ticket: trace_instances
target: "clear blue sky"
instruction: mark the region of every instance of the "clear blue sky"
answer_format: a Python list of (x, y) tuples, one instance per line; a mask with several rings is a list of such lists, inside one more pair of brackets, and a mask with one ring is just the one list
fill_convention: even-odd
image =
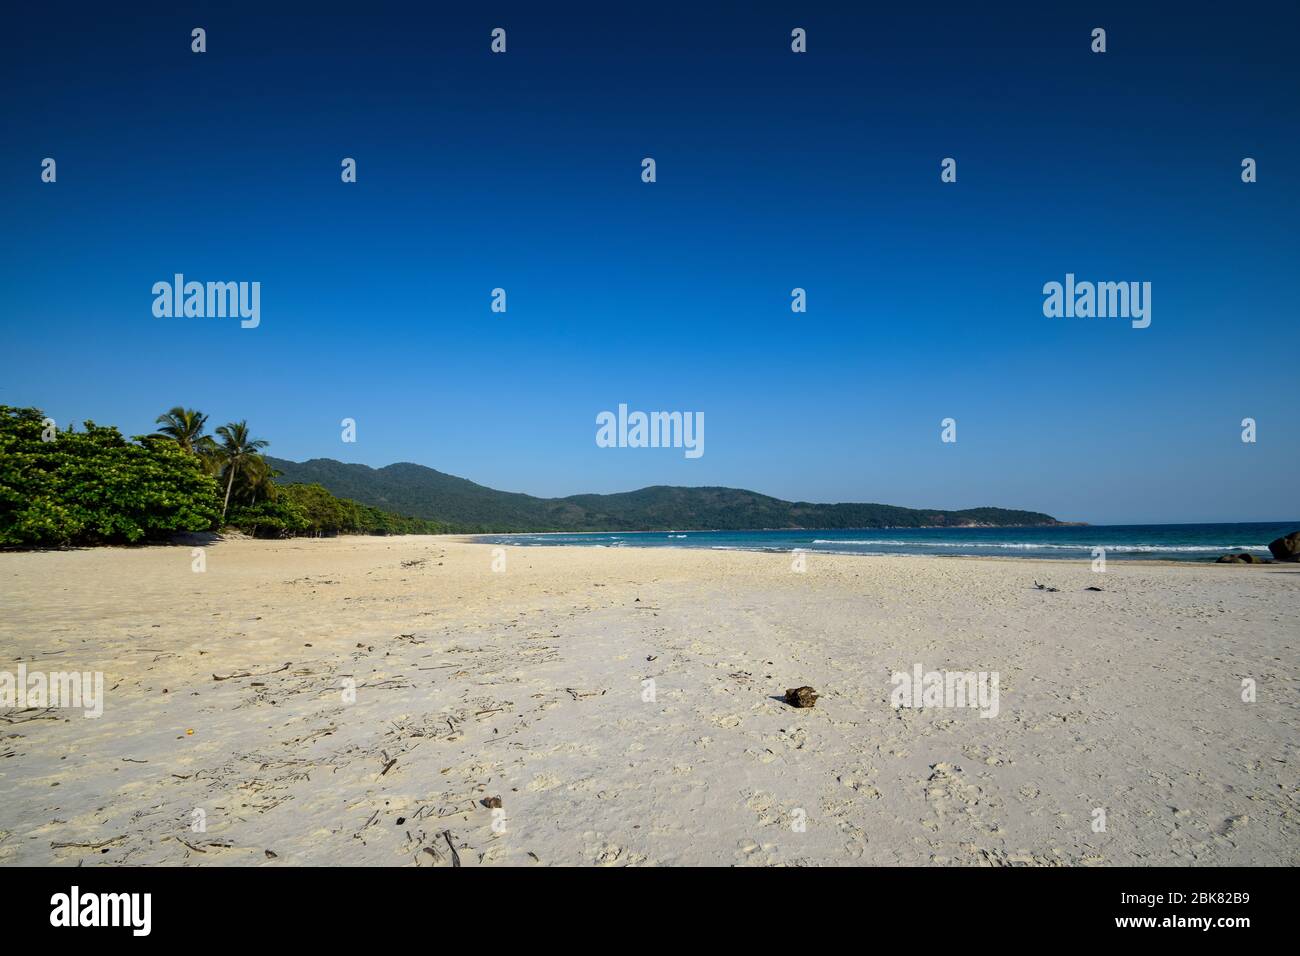
[[(95, 7), (26, 4), (9, 10), (0, 52), (3, 83), (0, 404), (39, 406), (62, 423), (89, 418), (139, 434), (175, 403), (204, 409), (216, 422), (245, 418), (277, 457), (418, 462), (498, 488), (553, 495), (675, 484), (740, 486), (792, 499), (956, 508), (1001, 504), (1097, 523), (1297, 518), (1300, 216), (1300, 94), (1296, 4), (966, 4), (877, 13), (861, 5), (754, 4), (494, 5), (485, 13), (370, 2), (338, 14), (260, 3)], [(1152, 282), (1152, 327), (1137, 331), (1122, 319), (1045, 319), (1041, 286), (1069, 271), (1083, 279)], [(234, 320), (153, 317), (151, 286), (179, 271), (191, 279), (261, 281), (261, 327), (244, 331)], [(635, 409), (704, 411), (706, 453), (596, 448), (595, 415), (623, 401)], [(507, 28), (508, 53), (489, 54), (489, 31)], [(792, 27), (808, 29), (809, 53), (789, 52)], [(342, 157), (358, 159), (359, 183), (340, 183)], [(208, 53), (190, 53), (192, 27), (207, 28)], [(1094, 26), (1108, 29), (1108, 53), (1089, 52)], [(958, 443), (941, 444), (939, 421), (957, 419)], [(1259, 442), (1242, 444), (1240, 420), (1258, 419)], [(941, 184), (938, 164), (957, 158), (958, 183)], [(507, 314), (490, 312), (490, 289), (507, 289)], [(1240, 182), (1244, 156), (1258, 159), (1259, 182)], [(657, 159), (658, 183), (640, 182), (642, 157)], [(341, 418), (357, 419), (358, 443), (341, 443)], [(794, 286), (808, 289), (808, 313), (789, 310)], [(58, 183), (39, 182), (45, 156), (58, 160)]]

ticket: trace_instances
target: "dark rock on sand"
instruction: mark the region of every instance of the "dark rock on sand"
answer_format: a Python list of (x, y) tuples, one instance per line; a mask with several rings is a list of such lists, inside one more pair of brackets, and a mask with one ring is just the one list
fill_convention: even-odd
[(1277, 561), (1295, 562), (1300, 561), (1300, 529), (1275, 540), (1269, 543), (1268, 548)]
[(785, 702), (791, 706), (798, 708), (813, 708), (819, 696), (811, 686), (802, 686), (800, 687), (787, 689), (784, 696)]
[(1216, 559), (1216, 563), (1243, 563), (1252, 564), (1265, 563), (1255, 555), (1250, 553), (1242, 553), (1238, 552), (1223, 555)]
[(502, 800), (500, 796), (494, 796), (492, 797), (485, 798), (480, 801), (485, 808), (494, 809), (502, 808)]

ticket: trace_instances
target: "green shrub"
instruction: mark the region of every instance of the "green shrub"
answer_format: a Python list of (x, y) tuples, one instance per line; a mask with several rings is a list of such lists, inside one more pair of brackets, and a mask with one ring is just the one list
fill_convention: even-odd
[(175, 443), (152, 439), (128, 441), (113, 427), (100, 427), (87, 420), (83, 431), (46, 429), (39, 409), (0, 406), (0, 545), (30, 547), (104, 543), (130, 543), (214, 528), (219, 512), (216, 484), (193, 455), (183, 452)]
[(302, 511), (290, 501), (277, 499), (272, 501), (263, 501), (251, 506), (239, 506), (231, 509), (225, 524), (256, 537), (270, 538), (287, 537), (307, 530), (308, 523)]

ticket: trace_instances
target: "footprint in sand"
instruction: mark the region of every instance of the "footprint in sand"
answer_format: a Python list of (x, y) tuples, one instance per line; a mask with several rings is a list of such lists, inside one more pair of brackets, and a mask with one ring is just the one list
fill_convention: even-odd
[(999, 752), (987, 746), (979, 745), (973, 745), (963, 749), (963, 755), (972, 760), (978, 760), (989, 766), (1006, 766), (1015, 762), (1005, 752)]
[(544, 792), (559, 786), (561, 782), (558, 778), (548, 774), (539, 774), (525, 786), (526, 791), (534, 793)]
[(925, 782), (925, 798), (938, 819), (923, 824), (933, 832), (952, 814), (964, 815), (975, 828), (987, 831), (992, 829), (975, 815), (974, 807), (985, 804), (982, 788), (975, 784), (966, 783), (961, 767), (945, 762), (939, 762), (931, 767), (932, 773)]
[(605, 866), (617, 866), (638, 865), (646, 862), (648, 857), (608, 841), (604, 834), (588, 831), (583, 836), (588, 842), (585, 852), (586, 857), (596, 865)]
[(768, 843), (762, 843), (756, 840), (746, 839), (739, 841), (735, 855), (744, 865), (767, 866), (775, 863), (776, 844)]
[(871, 785), (861, 776), (857, 774), (847, 774), (837, 777), (838, 782), (852, 791), (859, 796), (869, 799), (881, 799), (881, 793), (875, 786)]

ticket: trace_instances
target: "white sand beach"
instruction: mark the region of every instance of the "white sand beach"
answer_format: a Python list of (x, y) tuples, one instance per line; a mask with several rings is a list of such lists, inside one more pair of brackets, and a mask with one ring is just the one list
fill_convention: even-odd
[[(1226, 566), (1112, 562), (1103, 575), (1078, 562), (808, 555), (806, 573), (793, 573), (789, 555), (684, 549), (506, 548), (504, 571), (493, 571), (493, 547), (445, 537), (220, 542), (205, 548), (206, 571), (195, 573), (189, 546), (0, 554), (0, 671), (103, 671), (103, 717), (56, 709), (0, 709), (0, 864), (361, 865), (951, 865), (1300, 864), (1297, 776), (1300, 566)], [(890, 674), (930, 669), (997, 672), (1000, 710), (991, 718), (969, 708), (892, 709)], [(807, 684), (822, 694), (813, 709), (794, 709), (779, 698), (786, 688)], [(1243, 703), (1243, 678), (1255, 681), (1257, 700)], [(500, 796), (498, 813), (479, 801)]]

